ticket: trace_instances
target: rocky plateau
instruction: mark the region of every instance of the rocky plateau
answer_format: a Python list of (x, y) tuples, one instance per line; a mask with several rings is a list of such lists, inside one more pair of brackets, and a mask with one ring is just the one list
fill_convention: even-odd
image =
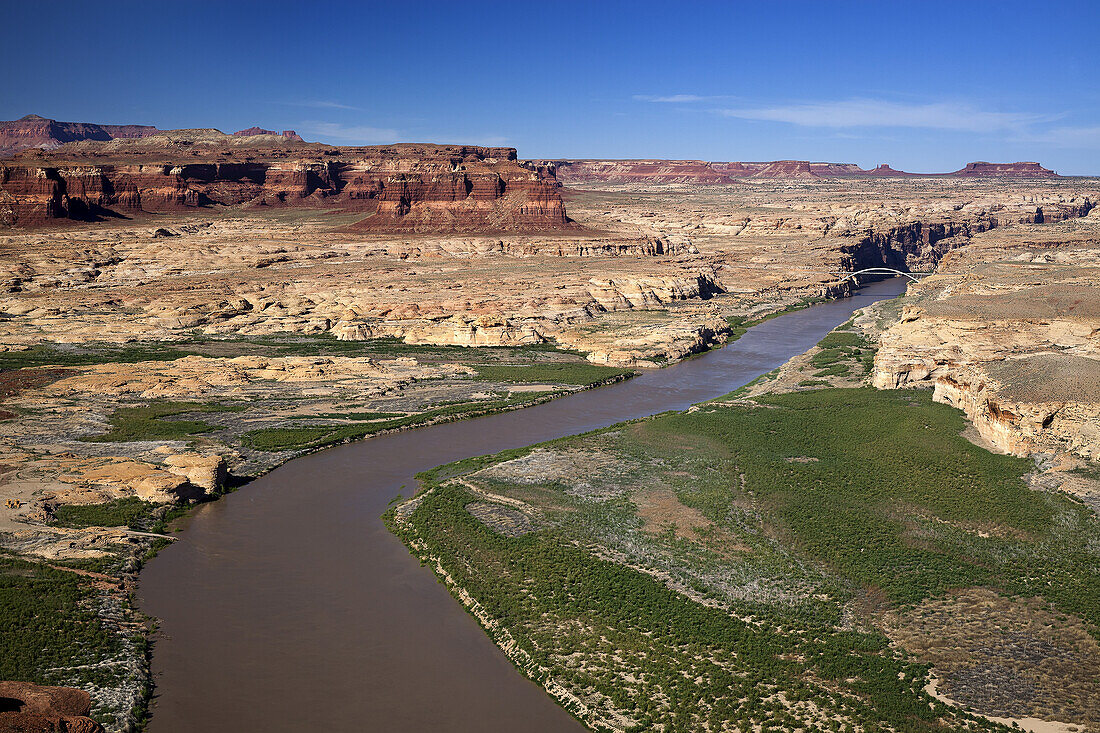
[[(120, 551), (139, 558), (158, 533), (117, 525), (65, 526), (63, 509), (137, 500), (163, 508), (207, 499), (316, 445), (308, 440), (260, 445), (254, 435), (321, 434), (426, 415), (436, 420), (456, 404), (505, 410), (582, 387), (587, 383), (479, 376), (487, 367), (652, 368), (721, 344), (743, 323), (821, 298), (845, 296), (860, 283), (847, 275), (873, 266), (926, 275), (873, 334), (879, 345), (872, 379), (878, 387), (930, 386), (937, 398), (965, 409), (981, 438), (1000, 450), (1080, 462), (1100, 457), (1096, 292), (1100, 245), (1097, 180), (1052, 177), (1033, 164), (967, 166), (973, 173), (931, 178), (840, 164), (671, 161), (520, 161), (515, 149), (452, 145), (326, 146), (256, 127), (230, 136), (214, 130), (110, 130), (94, 131), (50, 129), (20, 138), (35, 145), (0, 163), (0, 536), (0, 548), (43, 563), (94, 562)], [(96, 708), (128, 712), (141, 688), (94, 690)], [(27, 130), (70, 123), (21, 119)], [(103, 591), (123, 598), (132, 578)]]

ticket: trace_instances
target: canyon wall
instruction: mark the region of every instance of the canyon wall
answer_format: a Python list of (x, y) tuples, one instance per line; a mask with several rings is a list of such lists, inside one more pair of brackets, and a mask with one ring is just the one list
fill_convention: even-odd
[(941, 272), (908, 289), (898, 322), (882, 334), (874, 366), (873, 384), (878, 388), (931, 387), (935, 400), (963, 409), (981, 437), (1003, 452), (1019, 455), (1068, 452), (1093, 460), (1100, 457), (1100, 218), (1096, 214), (1042, 228), (1024, 225), (975, 235), (970, 246), (946, 255)]
[(1086, 196), (1079, 199), (1062, 202), (1052, 202), (1022, 211), (1018, 209), (980, 212), (976, 216), (944, 221), (915, 221), (881, 230), (869, 229), (863, 232), (853, 231), (844, 234), (855, 241), (841, 249), (849, 258), (841, 264), (853, 270), (874, 267), (887, 267), (903, 271), (918, 272), (931, 271), (946, 253), (969, 242), (975, 235), (1001, 227), (1018, 224), (1048, 224), (1087, 216), (1097, 205)]

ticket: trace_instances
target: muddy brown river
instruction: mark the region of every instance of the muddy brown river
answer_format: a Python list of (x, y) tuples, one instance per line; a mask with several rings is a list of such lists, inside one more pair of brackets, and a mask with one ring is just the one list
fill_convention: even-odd
[(904, 291), (904, 283), (899, 278), (869, 285), (852, 298), (812, 307), (759, 324), (732, 345), (624, 382), (517, 411), (372, 438), (295, 459), (220, 500), (201, 506), (188, 517), (177, 541), (162, 551), (140, 574), (139, 599), (144, 611), (162, 620), (151, 663), (156, 687), (149, 729), (152, 733), (354, 731), (542, 732), (580, 731), (584, 728), (518, 672), (428, 569), (421, 566), (379, 520), (393, 496), (415, 492), (414, 473), (457, 459), (522, 446), (669, 410), (678, 410), (731, 391), (809, 348), (857, 309)]

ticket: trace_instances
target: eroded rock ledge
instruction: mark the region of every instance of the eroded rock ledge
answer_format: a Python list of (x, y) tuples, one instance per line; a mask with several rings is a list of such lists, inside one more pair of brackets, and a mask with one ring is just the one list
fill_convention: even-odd
[(954, 252), (943, 261), (943, 271), (910, 288), (899, 322), (883, 334), (875, 363), (874, 385), (881, 388), (927, 386), (934, 389), (934, 399), (963, 409), (983, 438), (1002, 451), (1019, 455), (1069, 452), (1085, 458), (1100, 459), (1100, 217), (1095, 212), (1086, 218), (1046, 228), (1022, 227), (978, 235), (967, 249)]

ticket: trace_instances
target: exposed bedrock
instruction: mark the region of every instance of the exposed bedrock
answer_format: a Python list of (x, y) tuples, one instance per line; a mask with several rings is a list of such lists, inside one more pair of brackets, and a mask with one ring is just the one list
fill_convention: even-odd
[(824, 178), (873, 177), (1050, 178), (1058, 178), (1057, 174), (1035, 162), (991, 163), (982, 161), (969, 163), (960, 170), (936, 174), (917, 174), (897, 170), (884, 163), (872, 169), (862, 169), (858, 164), (788, 160), (757, 162), (648, 159), (622, 160), (558, 160), (542, 162), (556, 167), (560, 180), (567, 184), (585, 182), (631, 182), (657, 184), (686, 183), (707, 185), (736, 183), (741, 179), (783, 179), (812, 180)]
[(1100, 459), (1100, 217), (1094, 215), (1049, 227), (1021, 226), (979, 234), (967, 248), (953, 252), (944, 263), (945, 271), (909, 288), (899, 320), (882, 334), (874, 364), (873, 384), (878, 388), (931, 387), (936, 400), (963, 409), (983, 439), (1005, 452), (1020, 455), (1069, 452), (1085, 458)]
[(595, 279), (590, 280), (589, 293), (593, 300), (606, 310), (621, 310), (639, 307), (649, 307), (662, 305), (675, 301), (696, 298), (706, 298), (724, 291), (716, 280), (713, 272), (703, 272), (693, 278), (681, 277), (664, 277), (660, 276), (604, 279)]
[(1046, 204), (1025, 212), (982, 212), (971, 218), (940, 222), (913, 221), (881, 231), (848, 232), (841, 235), (856, 240), (841, 250), (850, 257), (844, 264), (853, 271), (873, 267), (887, 267), (903, 271), (930, 272), (947, 252), (966, 244), (975, 235), (1003, 226), (1015, 224), (1047, 224), (1085, 216), (1096, 206), (1088, 197), (1075, 201)]

